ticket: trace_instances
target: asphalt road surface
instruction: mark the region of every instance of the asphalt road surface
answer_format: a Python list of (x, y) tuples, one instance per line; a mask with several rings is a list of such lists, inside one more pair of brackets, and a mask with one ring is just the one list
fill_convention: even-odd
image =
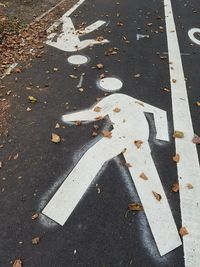
[[(197, 0), (185, 1), (172, 1), (172, 8), (169, 0), (163, 1), (114, 1), (86, 0), (81, 2), (63, 16), (58, 27), (49, 33), (47, 44), (48, 53), (22, 72), (3, 79), (12, 91), (2, 96), (2, 102), (10, 105), (9, 113), (5, 115), (6, 121), (1, 136), (0, 202), (0, 266), (11, 266), (15, 259), (21, 259), (25, 267), (126, 267), (131, 266), (144, 267), (171, 266), (182, 267), (199, 267), (200, 248), (198, 226), (200, 222), (199, 199), (200, 192), (199, 147), (192, 140), (194, 133), (200, 135), (199, 117), (200, 113), (200, 102), (199, 90), (200, 76), (198, 72), (199, 56), (198, 32), (194, 30), (193, 41), (188, 35), (188, 31), (199, 26), (200, 20), (200, 8)], [(144, 211), (131, 211), (129, 205), (135, 203), (143, 207)]]

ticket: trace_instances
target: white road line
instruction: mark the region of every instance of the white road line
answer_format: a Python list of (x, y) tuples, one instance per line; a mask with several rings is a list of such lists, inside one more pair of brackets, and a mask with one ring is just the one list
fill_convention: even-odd
[(200, 40), (199, 40), (193, 35), (196, 33), (200, 33), (200, 29), (198, 28), (192, 28), (192, 29), (188, 31), (188, 36), (190, 37), (191, 41), (192, 41), (198, 45), (200, 45)]
[[(181, 241), (163, 188), (158, 173), (151, 155), (151, 152), (148, 141), (149, 137), (149, 126), (144, 113), (147, 112), (153, 114), (157, 133), (156, 138), (162, 140), (169, 141), (167, 116), (165, 111), (123, 94), (113, 94), (103, 99), (90, 109), (68, 114), (63, 117), (63, 121), (67, 123), (74, 121), (95, 121), (96, 117), (102, 118), (108, 115), (114, 127), (111, 133), (112, 138), (105, 137), (96, 142), (83, 156), (68, 176), (44, 209), (42, 213), (62, 225), (64, 224), (78, 203), (105, 162), (115, 157), (123, 152), (126, 162), (129, 163), (129, 170), (144, 208), (147, 219), (159, 251), (162, 256), (181, 245)], [(140, 149), (134, 144), (134, 140), (143, 140)], [(160, 199), (156, 199), (153, 191), (160, 195)], [(148, 179), (139, 178), (143, 172)]]
[[(178, 175), (180, 187), (180, 200), (182, 220), (182, 226), (186, 227), (189, 233), (183, 237), (184, 254), (186, 267), (200, 267), (200, 233), (199, 229), (200, 223), (200, 170), (197, 150), (195, 145), (191, 142), (194, 135), (189, 105), (187, 92), (179, 46), (172, 8), (170, 0), (164, 0), (166, 23), (167, 38), (169, 54), (170, 70), (171, 90), (173, 113), (174, 129), (183, 132), (185, 136), (180, 139), (176, 138), (175, 141), (176, 149), (176, 153), (180, 154), (180, 161), (177, 165)], [(193, 189), (188, 188), (187, 184), (192, 184)]]

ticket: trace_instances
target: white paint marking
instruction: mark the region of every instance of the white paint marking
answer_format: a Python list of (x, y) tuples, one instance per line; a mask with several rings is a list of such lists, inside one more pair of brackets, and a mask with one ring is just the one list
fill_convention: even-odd
[(82, 86), (83, 81), (84, 77), (84, 73), (82, 73), (80, 77), (79, 84), (78, 82), (77, 88), (81, 88)]
[[(102, 138), (92, 147), (86, 152), (65, 180), (43, 211), (45, 215), (62, 225), (64, 224), (76, 206), (99, 171), (106, 162), (120, 154), (125, 149), (124, 155), (126, 162), (132, 165), (129, 169), (132, 178), (134, 182), (145, 211), (148, 221), (160, 254), (164, 255), (182, 244), (181, 243), (172, 214), (159, 177), (152, 158), (150, 148), (148, 143), (149, 133), (149, 126), (144, 113), (145, 112), (153, 113), (157, 132), (156, 138), (169, 142), (167, 118), (166, 112), (160, 109), (123, 94), (114, 94), (103, 99), (94, 107), (88, 110), (78, 112), (62, 116), (65, 123), (77, 121), (94, 121), (97, 116), (104, 117), (108, 115), (114, 128), (112, 131), (112, 138)], [(139, 150), (134, 144), (134, 140), (141, 140), (144, 142)], [(152, 191), (159, 193), (163, 199), (159, 201), (153, 196)], [(149, 179), (145, 181), (139, 177), (143, 171)], [(100, 112), (95, 112), (95, 107), (101, 107)], [(121, 112), (114, 111), (117, 106)]]
[[(187, 92), (182, 63), (176, 30), (172, 8), (170, 0), (164, 0), (165, 9), (166, 25), (167, 37), (169, 54), (170, 68), (171, 90), (173, 113), (174, 126), (175, 130), (181, 131), (185, 134), (184, 138), (179, 139), (175, 138), (176, 151), (180, 156), (180, 161), (177, 165), (178, 175), (180, 187), (180, 200), (182, 220), (182, 225), (187, 228), (189, 234), (183, 237), (183, 244), (185, 257), (185, 267), (200, 267), (200, 234), (199, 230), (200, 222), (200, 172), (198, 156), (196, 146), (191, 142), (194, 134), (190, 111)], [(188, 189), (186, 184), (192, 184), (194, 189)], [(176, 79), (176, 83), (172, 81)]]
[[(70, 52), (74, 52), (96, 44), (102, 44), (110, 42), (106, 39), (98, 41), (99, 40), (92, 39), (80, 40), (79, 37), (94, 31), (106, 23), (106, 21), (99, 20), (82, 30), (76, 30), (72, 21), (72, 19), (65, 15), (60, 19), (60, 23), (56, 22), (51, 28), (49, 31), (53, 32), (49, 34), (47, 38), (46, 44), (57, 48), (63, 51)], [(61, 22), (62, 24), (62, 32), (58, 34), (56, 30), (56, 29), (60, 24)]]
[(9, 75), (14, 68), (19, 64), (17, 63), (13, 63), (13, 65), (12, 63), (0, 78), (1, 79), (5, 78), (5, 76)]
[(79, 65), (86, 64), (88, 62), (88, 58), (86, 56), (80, 55), (73, 55), (69, 57), (68, 58), (68, 62), (71, 64), (75, 65)]
[(200, 29), (198, 28), (192, 28), (192, 29), (188, 31), (188, 35), (192, 42), (197, 43), (195, 44), (200, 45), (200, 40), (197, 39), (194, 35), (194, 34), (199, 33), (200, 35)]
[(101, 79), (96, 83), (98, 84), (100, 89), (105, 90), (103, 91), (114, 92), (120, 90), (123, 85), (123, 84), (119, 79), (112, 77), (108, 77), (106, 78)]
[(149, 38), (150, 36), (149, 35), (137, 34), (136, 35), (137, 41), (144, 38)]

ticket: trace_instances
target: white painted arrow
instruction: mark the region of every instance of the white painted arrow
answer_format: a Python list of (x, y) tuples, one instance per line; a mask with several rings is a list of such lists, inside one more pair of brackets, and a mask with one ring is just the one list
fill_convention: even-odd
[[(42, 212), (47, 216), (63, 226), (64, 224), (105, 162), (108, 161), (123, 152), (126, 162), (130, 164), (129, 170), (135, 185), (143, 206), (152, 232), (160, 254), (164, 255), (182, 244), (164, 191), (156, 168), (152, 158), (148, 141), (149, 135), (149, 126), (144, 113), (146, 112), (153, 113), (157, 132), (156, 138), (165, 141), (169, 141), (167, 119), (166, 112), (160, 109), (123, 94), (113, 94), (100, 101), (97, 105), (90, 109), (70, 114), (63, 116), (63, 121), (67, 123), (75, 121), (93, 121), (98, 117), (103, 117), (108, 116), (112, 123), (113, 129), (111, 133), (112, 138), (108, 138), (104, 137), (89, 149), (83, 156), (68, 176)], [(139, 149), (133, 141), (141, 140), (143, 143)], [(149, 179), (144, 181), (140, 176), (143, 172)], [(160, 201), (155, 198), (153, 191), (161, 196)]]

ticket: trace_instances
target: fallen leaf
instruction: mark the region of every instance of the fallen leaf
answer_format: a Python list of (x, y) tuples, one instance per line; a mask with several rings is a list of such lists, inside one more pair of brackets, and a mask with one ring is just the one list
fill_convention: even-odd
[(193, 139), (192, 140), (193, 143), (196, 144), (200, 144), (200, 137), (196, 135), (195, 135)]
[(139, 74), (135, 74), (134, 77), (135, 78), (140, 78), (141, 75), (138, 73)]
[(138, 203), (133, 203), (128, 205), (128, 209), (132, 211), (143, 211), (144, 210), (142, 205)]
[(95, 112), (100, 112), (102, 108), (98, 106), (97, 105), (94, 109)]
[(82, 125), (82, 122), (80, 121), (75, 121), (76, 126), (78, 126)]
[(54, 133), (52, 133), (51, 141), (54, 143), (60, 143), (61, 140), (59, 135), (58, 135)]
[(112, 138), (112, 132), (105, 130), (104, 130), (101, 132), (104, 137), (108, 138)]
[(196, 104), (199, 108), (200, 106), (200, 101), (197, 101)]
[(95, 137), (99, 134), (96, 132), (92, 132), (92, 136)]
[(121, 110), (121, 109), (117, 107), (112, 111), (116, 112), (120, 112)]
[(125, 161), (124, 165), (129, 168), (133, 167), (132, 166), (130, 163), (126, 162)]
[(135, 140), (137, 141), (134, 141), (135, 146), (139, 149), (143, 143), (143, 141), (139, 140)]
[(138, 176), (144, 180), (148, 180), (148, 177), (143, 173), (142, 173)]
[(103, 116), (98, 116), (96, 117), (95, 118), (96, 121), (103, 119)]
[(1, 162), (0, 160), (0, 168), (2, 168), (3, 164), (2, 160)]
[(188, 189), (193, 189), (194, 188), (192, 184), (188, 183), (187, 186)]
[(100, 63), (95, 66), (99, 69), (103, 69), (104, 67), (104, 65)]
[(22, 261), (20, 259), (16, 259), (13, 264), (13, 267), (22, 267)]
[(58, 70), (58, 68), (54, 67), (53, 70), (55, 72), (59, 71)]
[(37, 99), (36, 98), (32, 96), (28, 96), (27, 100), (28, 99), (31, 103), (33, 103), (37, 102)]
[(171, 190), (173, 191), (171, 192), (177, 193), (179, 190), (179, 183), (177, 182), (173, 184)]
[(178, 154), (177, 154), (173, 157), (173, 161), (176, 161), (174, 162), (179, 163), (180, 159), (180, 155)]
[(31, 220), (34, 220), (38, 218), (39, 216), (39, 214), (38, 213), (34, 213), (31, 218), (33, 219)]
[(156, 200), (160, 201), (162, 197), (160, 197), (162, 196), (154, 191), (152, 191), (153, 194), (156, 199)]
[(37, 245), (40, 241), (40, 237), (36, 237), (32, 239), (32, 243), (33, 245)]
[(175, 83), (176, 83), (177, 80), (176, 79), (172, 79), (172, 82)]
[(18, 152), (16, 155), (14, 155), (13, 159), (16, 160), (19, 156)]
[(60, 124), (58, 123), (56, 123), (55, 128), (56, 129), (60, 128)]
[(79, 77), (75, 75), (69, 75), (69, 77), (73, 79), (77, 79)]
[(188, 231), (186, 228), (187, 227), (181, 227), (179, 231), (179, 234), (182, 236), (184, 236), (190, 233)]
[(94, 123), (93, 128), (96, 130), (100, 129), (99, 128), (99, 126), (95, 124)]
[(175, 131), (173, 135), (174, 138), (184, 138), (184, 133), (180, 131)]

